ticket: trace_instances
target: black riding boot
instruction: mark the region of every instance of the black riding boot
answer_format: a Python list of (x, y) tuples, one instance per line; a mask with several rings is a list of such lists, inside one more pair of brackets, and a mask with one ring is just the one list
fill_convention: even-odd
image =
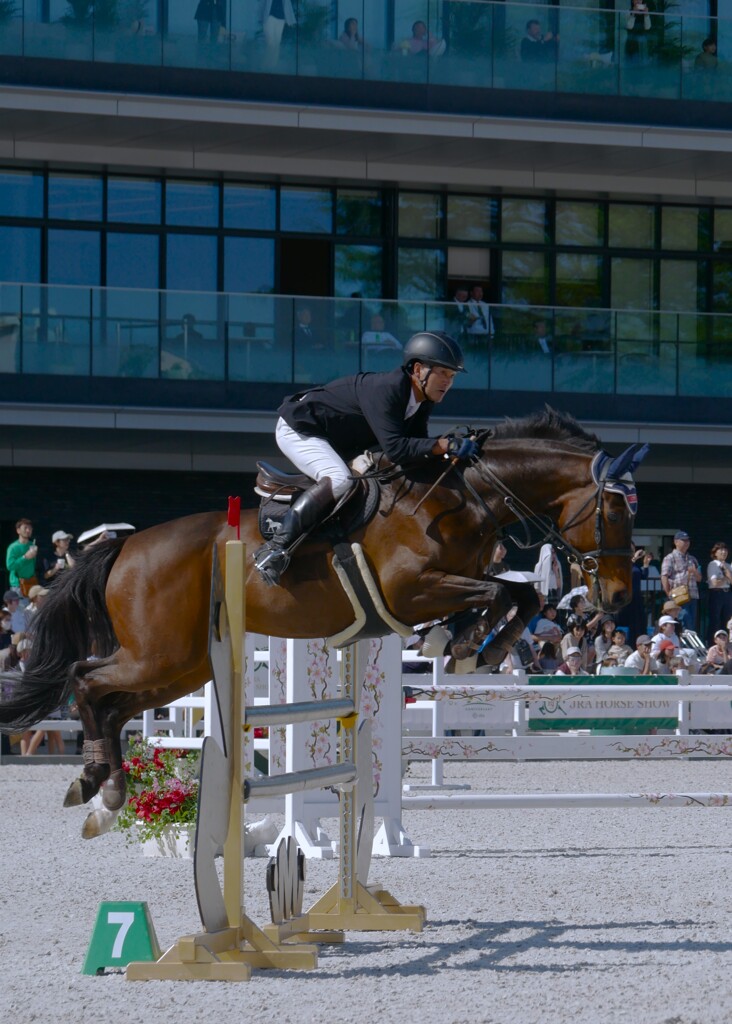
[(335, 503), (330, 478), (325, 478), (309, 488), (297, 497), (285, 514), (278, 532), (254, 554), (254, 563), (262, 578), (269, 585), (278, 585), (282, 574), (288, 567), (290, 560), (289, 550), (296, 541), (320, 522), (327, 512), (331, 511)]

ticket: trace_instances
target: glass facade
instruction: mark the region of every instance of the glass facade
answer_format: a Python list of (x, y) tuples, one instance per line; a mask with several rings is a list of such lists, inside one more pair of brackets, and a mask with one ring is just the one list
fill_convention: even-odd
[[(28, 0), (7, 5), (0, 23), (0, 52), (3, 56), (225, 72), (466, 88), (704, 101), (732, 102), (732, 66), (728, 59), (732, 37), (729, 6), (714, 0), (682, 0), (678, 3), (649, 2), (646, 13), (633, 18), (628, 2), (520, 3), (461, 0), (350, 0), (344, 5), (325, 0), (293, 0), (295, 22), (274, 31), (264, 26), (264, 4), (244, 4), (234, 0), (223, 0), (215, 21), (196, 20), (197, 0), (126, 0), (122, 3), (51, 0)], [(237, 84), (232, 85), (233, 96), (242, 95)]]
[(490, 305), (522, 305), (728, 313), (732, 310), (732, 207), (563, 197), (559, 199), (392, 188), (291, 185), (251, 182), (82, 173), (0, 168), (0, 281), (275, 295), (427, 301), (451, 299), (459, 289), (480, 285)]

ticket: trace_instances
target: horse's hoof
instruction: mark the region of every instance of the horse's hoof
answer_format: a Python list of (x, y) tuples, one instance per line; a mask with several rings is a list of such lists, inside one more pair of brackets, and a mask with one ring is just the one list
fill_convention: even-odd
[(114, 772), (110, 778), (101, 786), (101, 795), (104, 806), (107, 810), (117, 812), (123, 807), (126, 801), (126, 787), (124, 774), (119, 772)]
[(66, 807), (78, 806), (87, 802), (88, 798), (84, 794), (82, 779), (76, 778), (70, 785), (65, 795), (63, 806)]
[(82, 838), (89, 839), (102, 835), (111, 830), (116, 820), (118, 812), (109, 810), (105, 807), (101, 807), (89, 813), (82, 827)]

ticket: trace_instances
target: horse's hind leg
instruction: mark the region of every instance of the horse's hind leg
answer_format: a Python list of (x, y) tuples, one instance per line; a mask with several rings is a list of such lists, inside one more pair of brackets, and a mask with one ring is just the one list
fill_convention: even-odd
[(82, 662), (74, 666), (74, 696), (83, 730), (84, 740), (82, 750), (84, 765), (81, 775), (71, 783), (64, 799), (64, 806), (75, 806), (85, 804), (96, 795), (102, 784), (110, 775), (110, 767), (106, 741), (97, 719), (95, 708), (89, 698), (89, 688), (84, 675), (96, 669), (112, 660), (107, 658), (104, 662)]

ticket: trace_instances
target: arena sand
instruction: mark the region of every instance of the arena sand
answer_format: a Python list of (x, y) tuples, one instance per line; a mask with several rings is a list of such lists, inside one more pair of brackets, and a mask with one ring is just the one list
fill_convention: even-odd
[[(322, 947), (318, 969), (311, 973), (255, 972), (249, 984), (128, 982), (119, 973), (89, 978), (80, 973), (100, 900), (147, 900), (162, 948), (198, 927), (190, 862), (144, 858), (117, 833), (90, 842), (80, 839), (83, 809), (62, 809), (62, 798), (75, 767), (0, 766), (0, 866), (0, 1021), (58, 1023), (96, 1020), (124, 1024), (181, 1024), (194, 1021), (358, 1024), (383, 1021), (422, 1024), (595, 1024), (728, 1024), (732, 1018), (732, 809), (567, 810), (412, 812), (403, 819), (409, 837), (433, 850), (430, 859), (375, 859), (369, 880), (383, 883), (401, 902), (425, 904), (429, 920), (422, 933), (350, 933), (342, 947)], [(625, 762), (450, 765), (451, 781), (470, 781), (475, 791), (732, 791), (732, 766), (722, 762)], [(247, 910), (257, 922), (266, 922), (265, 860), (246, 861)], [(305, 905), (311, 903), (336, 879), (336, 862), (308, 862)], [(411, 779), (427, 779), (425, 765), (410, 767)]]

